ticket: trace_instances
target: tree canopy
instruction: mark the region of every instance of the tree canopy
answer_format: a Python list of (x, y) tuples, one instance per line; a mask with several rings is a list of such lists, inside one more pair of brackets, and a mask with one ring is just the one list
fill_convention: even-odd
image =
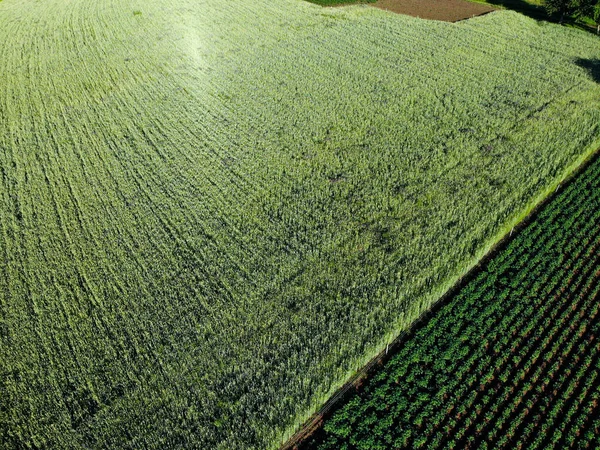
[(567, 16), (579, 17), (589, 15), (593, 15), (597, 23), (599, 19), (600, 12), (598, 4), (598, 0), (545, 0), (544, 5), (549, 14), (559, 14), (560, 18), (559, 22), (562, 23)]

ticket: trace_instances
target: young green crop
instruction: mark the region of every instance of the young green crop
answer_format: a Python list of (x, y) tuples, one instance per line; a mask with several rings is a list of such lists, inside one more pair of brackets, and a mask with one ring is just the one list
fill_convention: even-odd
[[(428, 321), (410, 333), (400, 350), (357, 391), (339, 405), (321, 429), (301, 447), (308, 449), (371, 448), (389, 448), (388, 442), (396, 442), (394, 448), (448, 448), (453, 441), (456, 448), (594, 448), (589, 431), (597, 432), (600, 425), (598, 399), (600, 371), (600, 302), (600, 156), (591, 165), (539, 212), (537, 218), (480, 270), (480, 274), (434, 312)], [(508, 284), (509, 280), (519, 280), (518, 284)]]
[(456, 24), (430, 22), (361, 7), (327, 9), (296, 0), (71, 0), (3, 0), (0, 4), (0, 437), (9, 448), (186, 448), (235, 449), (276, 447), (350, 375), (442, 294), (553, 185), (599, 143), (600, 89), (580, 62), (600, 60), (597, 37), (502, 12)]

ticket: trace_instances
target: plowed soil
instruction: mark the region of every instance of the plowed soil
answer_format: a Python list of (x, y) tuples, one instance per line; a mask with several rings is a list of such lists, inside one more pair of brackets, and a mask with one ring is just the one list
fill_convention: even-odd
[(488, 13), (495, 10), (495, 8), (485, 5), (462, 0), (379, 0), (371, 6), (398, 13), (427, 19), (454, 22), (480, 15)]

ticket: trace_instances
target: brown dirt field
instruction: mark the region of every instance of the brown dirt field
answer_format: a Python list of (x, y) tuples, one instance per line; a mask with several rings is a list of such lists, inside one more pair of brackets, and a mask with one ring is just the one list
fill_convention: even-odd
[(426, 19), (454, 22), (462, 20), (487, 13), (495, 10), (495, 8), (483, 4), (475, 3), (464, 0), (378, 0), (377, 2), (369, 5), (382, 9), (398, 13)]

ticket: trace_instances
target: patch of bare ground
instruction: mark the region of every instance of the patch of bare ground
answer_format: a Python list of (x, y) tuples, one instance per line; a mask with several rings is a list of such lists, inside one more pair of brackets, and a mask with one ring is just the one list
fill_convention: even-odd
[(462, 0), (378, 0), (377, 2), (369, 5), (382, 9), (398, 13), (426, 19), (454, 22), (485, 14), (497, 10), (491, 6)]

